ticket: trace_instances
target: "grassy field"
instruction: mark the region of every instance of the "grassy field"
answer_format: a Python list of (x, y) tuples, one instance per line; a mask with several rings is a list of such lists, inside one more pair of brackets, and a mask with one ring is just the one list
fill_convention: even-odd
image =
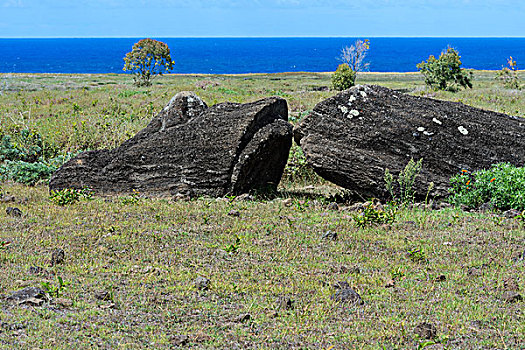
[[(339, 193), (341, 189), (324, 182), (301, 167), (305, 160), (294, 146), (293, 157), (276, 196), (246, 200), (232, 198), (201, 198), (185, 201), (139, 197), (118, 197), (86, 199), (61, 207), (51, 202), (45, 182), (32, 187), (10, 182), (1, 183), (6, 201), (0, 202), (0, 304), (0, 347), (7, 349), (140, 348), (302, 349), (524, 349), (525, 340), (524, 302), (510, 297), (525, 290), (525, 232), (522, 218), (507, 219), (498, 213), (465, 212), (454, 208), (435, 210), (413, 207), (400, 209), (393, 224), (357, 228), (350, 204), (333, 205), (328, 193)], [(177, 91), (194, 90), (210, 105), (224, 101), (247, 102), (275, 94), (287, 99), (293, 124), (308, 113), (315, 104), (335, 93), (328, 90), (330, 74), (297, 73), (291, 74), (216, 76), (169, 75), (158, 79), (151, 88), (134, 88), (128, 75), (46, 75), (12, 74), (0, 76), (0, 134), (13, 134), (25, 128), (41, 135), (48, 157), (81, 150), (115, 146), (142, 129)], [(419, 74), (362, 74), (357, 83), (379, 84), (414, 94), (462, 102), (479, 107), (525, 117), (525, 90), (506, 90), (493, 80), (494, 72), (475, 72), (474, 89), (455, 93), (427, 91)], [(16, 304), (4, 298), (25, 287), (47, 288), (53, 298), (42, 303)], [(363, 305), (335, 301), (336, 285), (344, 280), (361, 296)], [(432, 324), (437, 332), (428, 340), (414, 329), (424, 322)], [(8, 207), (17, 207), (23, 212), (21, 217), (5, 214)], [(64, 260), (51, 257), (59, 248), (64, 251)]]

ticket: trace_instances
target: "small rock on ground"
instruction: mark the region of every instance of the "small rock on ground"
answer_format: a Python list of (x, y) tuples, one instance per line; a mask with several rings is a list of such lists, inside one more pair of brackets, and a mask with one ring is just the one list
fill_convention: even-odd
[(36, 266), (30, 266), (28, 270), (28, 274), (38, 275), (41, 274), (45, 273), (45, 271), (42, 267)]
[(8, 195), (4, 195), (0, 197), (0, 202), (6, 203), (13, 202), (14, 202), (16, 198), (15, 197), (15, 196)]
[(208, 290), (211, 282), (210, 280), (204, 277), (200, 276), (196, 278), (194, 282), (195, 285), (198, 290)]
[(507, 218), (514, 218), (522, 214), (522, 212), (518, 210), (514, 209), (511, 209), (506, 211), (502, 214)]
[(73, 301), (69, 299), (63, 298), (57, 298), (53, 300), (55, 304), (60, 306), (68, 308), (73, 306)]
[(19, 208), (15, 207), (7, 207), (6, 210), (7, 215), (15, 217), (21, 217), (23, 213), (22, 212)]
[(251, 319), (251, 315), (249, 314), (242, 314), (235, 318), (235, 322), (240, 323), (244, 323), (250, 320)]
[(333, 203), (329, 203), (327, 207), (330, 210), (338, 211), (339, 209), (339, 205), (335, 202), (331, 202)]
[(228, 212), (228, 215), (234, 217), (240, 217), (240, 212), (236, 210), (230, 210), (232, 211)]
[(329, 231), (326, 232), (322, 237), (323, 240), (337, 240), (338, 237), (337, 232), (333, 232), (329, 230)]
[(240, 195), (236, 197), (235, 197), (234, 201), (254, 201), (255, 199), (255, 197), (247, 193), (245, 193)]
[(39, 305), (43, 302), (48, 300), (49, 298), (47, 294), (43, 289), (36, 287), (27, 287), (23, 289), (15, 292), (10, 295), (6, 300), (20, 304), (25, 303), (35, 304)]
[(285, 296), (281, 296), (278, 300), (278, 308), (282, 310), (290, 310), (294, 308), (294, 301), (289, 297)]
[(519, 293), (512, 291), (505, 291), (507, 292), (503, 293), (502, 298), (505, 302), (510, 303), (518, 302), (523, 300), (523, 298)]
[(104, 301), (109, 301), (113, 299), (112, 293), (108, 291), (104, 290), (96, 291), (94, 295), (96, 299)]
[(435, 326), (434, 325), (429, 323), (424, 322), (419, 324), (414, 328), (414, 333), (418, 335), (420, 337), (424, 339), (430, 339), (434, 338), (437, 334), (437, 330)]
[(331, 298), (336, 301), (344, 303), (350, 303), (363, 306), (364, 302), (359, 294), (349, 287), (348, 282), (344, 281), (338, 281), (333, 287), (337, 289), (335, 293)]
[(51, 266), (55, 266), (64, 262), (65, 258), (65, 252), (64, 250), (59, 248), (53, 251), (51, 257)]
[(179, 346), (183, 346), (189, 343), (189, 337), (185, 335), (176, 335), (171, 338), (171, 341), (172, 345), (179, 347)]

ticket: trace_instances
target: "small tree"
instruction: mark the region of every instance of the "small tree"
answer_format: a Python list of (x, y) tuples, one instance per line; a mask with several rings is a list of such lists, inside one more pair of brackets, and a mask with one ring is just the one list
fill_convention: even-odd
[(515, 89), (520, 89), (519, 77), (518, 75), (517, 64), (511, 55), (507, 62), (507, 67), (502, 66), (502, 70), (497, 73), (496, 79), (501, 81), (506, 88)]
[(355, 80), (358, 72), (368, 70), (369, 64), (364, 61), (370, 47), (368, 38), (364, 40), (357, 40), (354, 44), (349, 47), (347, 46), (342, 49), (339, 59), (343, 63), (339, 65), (336, 71), (332, 76), (332, 86), (334, 89), (341, 90), (347, 89), (355, 85)]
[(171, 59), (169, 47), (165, 43), (147, 38), (148, 39), (143, 39), (133, 45), (132, 51), (127, 53), (124, 59), (124, 71), (130, 71), (134, 76), (134, 83), (138, 86), (147, 86), (151, 85), (151, 80), (160, 75), (172, 69), (175, 62)]
[(432, 54), (426, 62), (422, 62), (417, 65), (418, 70), (424, 75), (426, 84), (435, 89), (454, 91), (457, 91), (458, 87), (461, 86), (465, 88), (472, 88), (471, 77), (472, 74), (461, 67), (461, 61), (458, 53), (453, 47), (448, 47), (446, 51), (442, 51), (438, 60)]
[(332, 74), (331, 78), (332, 88), (339, 91), (347, 89), (351, 87), (355, 84), (356, 72), (351, 69), (348, 64), (343, 63), (338, 66), (336, 71)]
[(368, 70), (370, 63), (367, 63), (364, 61), (367, 55), (370, 46), (369, 39), (363, 40), (358, 40), (352, 45), (350, 47), (346, 46), (341, 50), (341, 54), (339, 60), (347, 64), (355, 72), (365, 71)]

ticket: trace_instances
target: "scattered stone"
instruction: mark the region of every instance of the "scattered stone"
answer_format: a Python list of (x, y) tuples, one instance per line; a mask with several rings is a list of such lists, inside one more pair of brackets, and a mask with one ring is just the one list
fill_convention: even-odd
[(0, 332), (1, 330), (10, 331), (18, 331), (27, 328), (24, 324), (20, 323), (9, 323), (1, 321), (0, 324)]
[(471, 267), (467, 270), (467, 274), (470, 276), (478, 276), (482, 275), (482, 272), (480, 267)]
[(255, 199), (255, 197), (247, 193), (245, 193), (240, 195), (236, 197), (235, 197), (234, 201), (254, 201)]
[(249, 314), (242, 314), (237, 317), (236, 316), (235, 322), (240, 323), (244, 323), (250, 320), (251, 319), (251, 315)]
[(69, 299), (63, 298), (55, 298), (53, 301), (55, 304), (63, 307), (68, 308), (73, 306), (73, 301)]
[(6, 300), (19, 304), (17, 305), (24, 304), (29, 304), (39, 306), (44, 302), (49, 300), (49, 296), (43, 289), (36, 287), (27, 287), (23, 289), (15, 292), (10, 295)]
[(332, 297), (333, 300), (344, 303), (350, 303), (358, 305), (363, 305), (364, 303), (359, 294), (352, 289), (348, 288), (344, 289), (340, 289), (335, 292), (335, 293)]
[(112, 301), (113, 299), (113, 294), (110, 292), (106, 290), (101, 290), (94, 293), (94, 297), (99, 300), (104, 301)]
[(361, 271), (360, 270), (359, 266), (355, 265), (351, 267), (348, 271), (349, 273), (356, 274), (360, 274)]
[(176, 193), (173, 198), (174, 201), (187, 201), (191, 200), (191, 197), (189, 195), (180, 193)]
[(333, 241), (337, 240), (338, 236), (337, 232), (333, 232), (329, 230), (329, 231), (326, 232), (322, 237), (323, 240), (333, 240)]
[(355, 203), (349, 206), (348, 209), (350, 211), (360, 211), (365, 209), (364, 204), (365, 203), (363, 203), (357, 202), (359, 203)]
[(502, 300), (508, 303), (513, 303), (518, 302), (523, 300), (523, 297), (518, 293), (514, 291), (505, 291), (502, 296)]
[(45, 271), (42, 267), (36, 266), (30, 266), (28, 270), (28, 274), (38, 275), (46, 273), (45, 272)]
[(437, 334), (437, 330), (435, 326), (434, 325), (429, 323), (423, 322), (416, 326), (414, 330), (414, 333), (420, 337), (424, 339), (431, 339), (435, 338)]
[(514, 209), (510, 209), (504, 212), (503, 213), (503, 214), (505, 218), (509, 218), (511, 219), (516, 217), (522, 214), (522, 212), (518, 210)]
[(294, 301), (289, 297), (285, 296), (281, 296), (278, 300), (278, 308), (282, 310), (290, 310), (294, 308)]
[(50, 190), (90, 187), (95, 194), (118, 194), (138, 192), (151, 196), (174, 196), (178, 194), (191, 197), (205, 196), (222, 197), (228, 194), (236, 195), (257, 190), (276, 190), (284, 170), (292, 143), (292, 126), (288, 122), (288, 109), (286, 100), (279, 97), (271, 97), (248, 104), (222, 103), (209, 107), (193, 92), (179, 92), (169, 103), (147, 126), (116, 149), (88, 151), (73, 158), (54, 173), (49, 182)]
[(395, 287), (395, 281), (391, 279), (392, 280), (387, 281), (385, 285), (385, 288), (391, 288)]
[(436, 205), (438, 210), (440, 210), (452, 208), (452, 205), (449, 203), (445, 201), (442, 201), (437, 204)]
[(176, 335), (171, 338), (171, 344), (178, 347), (187, 345), (189, 342), (189, 337), (185, 335)]
[(515, 279), (511, 276), (512, 277), (509, 277), (503, 281), (504, 283), (504, 290), (509, 291), (519, 291), (519, 286)]
[[(473, 171), (490, 168), (493, 163), (508, 162), (519, 167), (525, 163), (525, 153), (515, 151), (525, 149), (525, 124), (521, 118), (472, 107), (460, 103), (444, 101), (405, 94), (380, 86), (355, 86), (319, 103), (294, 129), (294, 139), (302, 149), (310, 166), (322, 177), (348, 190), (352, 198), (371, 198), (388, 199), (389, 194), (384, 185), (384, 173), (387, 168), (396, 177), (412, 157), (415, 161), (424, 158), (422, 170), (414, 186), (417, 201), (425, 199), (430, 182), (435, 184), (432, 195), (437, 198), (448, 197), (449, 179), (463, 170)], [(417, 130), (423, 128), (423, 133)]]
[(287, 198), (282, 201), (282, 202), (286, 207), (290, 207), (293, 203), (293, 200), (291, 198)]
[(50, 266), (55, 266), (64, 262), (65, 258), (65, 251), (62, 249), (58, 248), (52, 252)]
[(350, 286), (348, 282), (344, 281), (339, 281), (335, 283), (334, 282), (333, 288), (338, 289), (346, 289), (350, 288)]
[(518, 252), (512, 259), (513, 262), (524, 261), (525, 259), (525, 251), (521, 252)]
[(228, 212), (228, 216), (236, 217), (240, 217), (240, 212), (236, 210), (231, 210)]
[(335, 294), (331, 298), (336, 301), (343, 303), (349, 303), (357, 305), (363, 305), (364, 302), (359, 294), (350, 288), (349, 284), (345, 281), (338, 281), (334, 286), (336, 290)]
[(446, 281), (446, 276), (442, 274), (438, 276), (435, 279), (436, 282), (439, 282)]
[(211, 282), (210, 280), (204, 277), (200, 276), (195, 279), (194, 283), (197, 289), (203, 291), (208, 290)]
[(328, 204), (327, 208), (330, 210), (338, 211), (339, 210), (339, 206), (336, 202), (332, 202)]
[(15, 217), (21, 217), (23, 214), (21, 210), (19, 208), (15, 207), (7, 207), (6, 210), (7, 215)]
[(0, 198), (0, 202), (5, 203), (15, 202), (16, 199), (15, 196), (9, 195), (2, 195)]
[(479, 207), (479, 211), (482, 212), (489, 212), (494, 210), (494, 207), (492, 203), (490, 202), (486, 202)]

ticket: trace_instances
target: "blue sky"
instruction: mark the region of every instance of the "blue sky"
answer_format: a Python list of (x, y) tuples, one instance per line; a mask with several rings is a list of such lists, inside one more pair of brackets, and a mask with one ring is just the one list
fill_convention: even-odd
[(525, 0), (409, 0), (403, 1), (383, 0), (226, 0), (21, 0), (0, 0), (0, 37), (166, 37), (275, 36), (346, 36), (353, 37), (394, 36), (502, 36), (525, 37)]

